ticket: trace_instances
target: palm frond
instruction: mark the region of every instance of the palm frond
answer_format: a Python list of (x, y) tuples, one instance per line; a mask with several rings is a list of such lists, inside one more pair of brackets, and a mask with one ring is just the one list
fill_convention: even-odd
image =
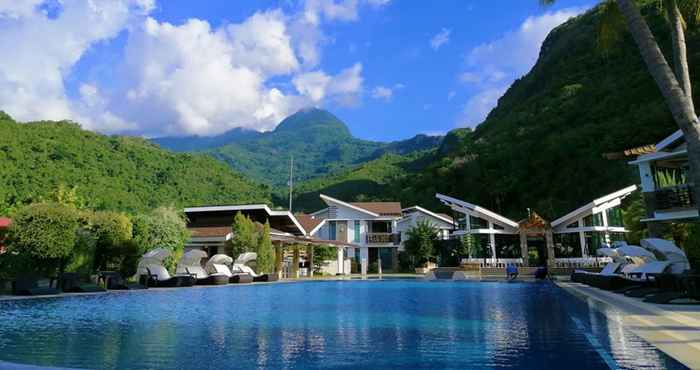
[[(700, 0), (675, 0), (676, 3), (683, 18), (687, 25), (693, 26), (697, 26), (700, 22)], [(667, 0), (665, 2), (672, 3), (671, 1)]]

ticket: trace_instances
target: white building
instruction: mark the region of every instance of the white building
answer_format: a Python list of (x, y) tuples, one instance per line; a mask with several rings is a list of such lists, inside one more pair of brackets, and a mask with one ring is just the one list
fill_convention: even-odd
[(359, 247), (338, 248), (337, 264), (338, 268), (337, 274), (351, 274), (350, 259), (354, 259), (359, 267), (359, 272), (364, 273), (374, 269), (375, 264), (378, 271), (381, 265), (382, 271), (396, 269), (398, 262), (398, 250), (400, 243), (400, 235), (396, 226), (402, 215), (401, 203), (395, 202), (346, 202), (324, 195), (320, 195), (321, 199), (327, 204), (326, 208), (313, 213), (309, 217), (318, 223), (309, 231), (309, 235), (319, 239), (340, 241), (354, 244)]
[(615, 241), (624, 240), (625, 229), (620, 210), (622, 200), (636, 190), (637, 186), (633, 185), (595, 200), (549, 223), (533, 211), (526, 219), (517, 222), (482, 207), (464, 201), (440, 194), (435, 195), (439, 200), (457, 213), (463, 215), (459, 220), (458, 229), (452, 235), (459, 237), (468, 235), (477, 248), (486, 251), (480, 258), (492, 264), (517, 263), (525, 265), (536, 264), (541, 265), (546, 264), (551, 265), (573, 263), (584, 264), (595, 258), (595, 250), (604, 245), (608, 245)]
[(438, 230), (438, 235), (439, 239), (445, 240), (449, 239), (451, 233), (456, 227), (456, 226), (452, 217), (448, 215), (433, 212), (419, 206), (414, 206), (412, 207), (405, 208), (401, 211), (403, 216), (397, 223), (397, 231), (399, 231), (401, 243), (399, 248), (400, 252), (404, 250), (404, 243), (407, 239), (407, 232), (421, 222), (426, 222), (430, 224)]

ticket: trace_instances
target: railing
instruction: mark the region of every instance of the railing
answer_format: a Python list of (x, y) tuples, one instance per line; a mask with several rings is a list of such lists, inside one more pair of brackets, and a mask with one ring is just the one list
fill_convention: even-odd
[(400, 244), (400, 234), (388, 233), (367, 233), (367, 244)]
[(683, 208), (696, 208), (696, 203), (691, 186), (688, 184), (680, 185), (659, 189), (654, 192), (655, 202), (655, 208), (658, 210), (665, 210)]

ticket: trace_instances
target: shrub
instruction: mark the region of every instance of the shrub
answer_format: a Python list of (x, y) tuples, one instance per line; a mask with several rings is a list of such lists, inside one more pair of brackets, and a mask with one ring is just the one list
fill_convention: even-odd
[(72, 207), (55, 203), (38, 203), (23, 207), (13, 215), (13, 223), (10, 228), (9, 235), (9, 245), (8, 252), (29, 255), (39, 268), (47, 272), (56, 268), (62, 269), (73, 252), (77, 239), (77, 234), (80, 227), (78, 211)]
[(431, 222), (423, 221), (419, 221), (416, 225), (407, 231), (408, 238), (405, 243), (406, 250), (413, 258), (414, 262), (418, 265), (424, 264), (435, 256), (436, 244), (438, 240), (438, 231)]
[(235, 215), (232, 227), (233, 233), (233, 237), (230, 242), (227, 249), (230, 250), (231, 255), (234, 259), (242, 253), (257, 251), (259, 240), (259, 233), (255, 223), (247, 216), (239, 212)]
[(258, 273), (270, 273), (274, 271), (275, 259), (274, 247), (272, 244), (270, 237), (270, 227), (269, 222), (266, 222), (262, 231), (262, 234), (258, 237), (256, 265), (258, 269)]
[(143, 253), (156, 248), (166, 248), (175, 252), (183, 249), (185, 244), (190, 236), (186, 226), (185, 216), (179, 211), (171, 207), (160, 207), (148, 213), (136, 216), (133, 221), (133, 238)]
[(313, 251), (314, 272), (319, 272), (321, 271), (325, 261), (331, 260), (335, 260), (337, 257), (337, 251), (335, 247), (325, 246), (314, 246)]
[(125, 254), (123, 247), (127, 241), (132, 240), (133, 228), (132, 223), (126, 215), (114, 212), (99, 211), (94, 213), (90, 220), (90, 229), (95, 240), (95, 252), (94, 265), (95, 269), (102, 270), (106, 269), (110, 266), (119, 266)]

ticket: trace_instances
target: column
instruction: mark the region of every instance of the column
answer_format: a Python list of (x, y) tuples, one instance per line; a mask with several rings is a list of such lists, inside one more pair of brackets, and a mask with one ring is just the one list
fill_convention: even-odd
[(293, 278), (297, 279), (300, 277), (299, 274), (300, 273), (299, 268), (300, 257), (299, 248), (298, 246), (294, 246), (293, 253), (292, 270), (291, 268)]
[(588, 249), (586, 243), (585, 232), (581, 231), (579, 233), (580, 244), (583, 258), (588, 257), (589, 257)]
[(313, 278), (314, 274), (314, 245), (307, 245), (306, 249), (307, 251), (307, 256), (309, 267), (309, 271), (308, 276), (309, 278)]
[(611, 241), (610, 236), (608, 229), (608, 225), (607, 211), (605, 210), (600, 213), (602, 214), (603, 226), (605, 228), (604, 235), (604, 242), (609, 246), (611, 245)]
[(282, 273), (283, 275), (284, 257), (284, 244), (279, 244), (275, 245), (275, 272), (277, 275), (278, 279), (282, 279), (283, 278)]
[(554, 250), (554, 248), (553, 233), (551, 229), (547, 229), (545, 232), (545, 239), (547, 254), (547, 263), (548, 267), (553, 267), (555, 266), (556, 258)]
[(491, 258), (494, 264), (497, 260), (496, 247), (495, 235), (493, 232), (493, 224), (492, 222), (488, 222), (488, 227), (490, 232), (489, 237), (489, 241), (491, 253)]
[(522, 257), (524, 266), (529, 266), (528, 250), (527, 239), (527, 234), (525, 231), (521, 231), (520, 234), (521, 258)]
[(369, 255), (368, 251), (368, 247), (361, 247), (360, 250), (360, 254), (361, 272), (362, 276), (366, 276), (367, 275), (368, 263)]
[(337, 251), (337, 275), (343, 275), (344, 273), (344, 255), (343, 248), (338, 246)]

